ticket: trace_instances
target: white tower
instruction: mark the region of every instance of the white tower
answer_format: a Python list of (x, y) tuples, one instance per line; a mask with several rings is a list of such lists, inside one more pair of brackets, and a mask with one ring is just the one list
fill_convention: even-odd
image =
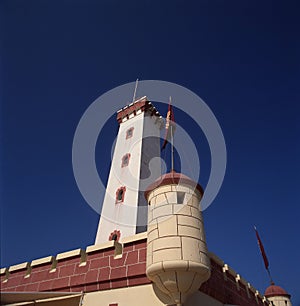
[(106, 192), (103, 203), (95, 244), (126, 237), (147, 230), (147, 204), (143, 194), (146, 186), (156, 178), (161, 175), (160, 152), (160, 131), (163, 121), (160, 115), (152, 104), (148, 101), (146, 96), (128, 105), (117, 112), (117, 120), (119, 124), (119, 130), (116, 142), (109, 175)]

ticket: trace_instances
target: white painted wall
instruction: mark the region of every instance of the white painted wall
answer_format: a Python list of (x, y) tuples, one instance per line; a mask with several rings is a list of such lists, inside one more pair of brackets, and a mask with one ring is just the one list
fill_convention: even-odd
[[(106, 306), (113, 303), (117, 303), (120, 306), (140, 306), (141, 304), (145, 306), (166, 306), (156, 296), (152, 288), (152, 284), (148, 285), (143, 285), (132, 287), (122, 288), (118, 289), (101, 291), (89, 293), (85, 294), (83, 301), (83, 306)], [(209, 296), (199, 291), (198, 291), (189, 298), (184, 305), (185, 306), (205, 305), (208, 306), (222, 306), (223, 304)]]
[[(154, 136), (159, 137), (160, 133), (159, 128), (159, 124), (156, 123), (157, 117), (153, 116), (149, 116), (143, 112), (140, 113), (125, 121), (120, 124), (111, 166), (106, 192), (103, 203), (95, 244), (97, 244), (108, 241), (109, 234), (116, 229), (121, 231), (121, 239), (136, 234), (137, 219), (138, 213), (138, 205), (143, 206), (145, 203), (142, 185), (140, 179), (142, 174), (146, 172), (149, 160), (154, 156), (159, 156), (160, 152), (159, 139), (148, 138)], [(123, 186), (127, 187), (126, 188), (124, 203), (115, 204), (115, 198), (117, 189)], [(160, 174), (160, 163), (158, 158), (155, 163), (151, 163), (153, 175), (150, 180), (152, 183)], [(121, 168), (122, 158), (127, 153), (131, 154), (129, 166)], [(140, 223), (147, 224), (147, 215), (144, 216), (144, 213), (147, 209), (140, 209), (141, 213), (139, 215)], [(126, 131), (132, 127), (134, 128), (132, 137), (126, 140)]]

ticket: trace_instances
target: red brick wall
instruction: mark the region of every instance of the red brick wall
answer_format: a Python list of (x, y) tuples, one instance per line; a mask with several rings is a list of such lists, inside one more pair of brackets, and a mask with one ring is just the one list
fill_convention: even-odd
[(246, 286), (240, 282), (237, 283), (234, 277), (226, 271), (224, 274), (221, 266), (212, 259), (211, 260), (211, 268), (212, 266), (211, 276), (209, 280), (202, 284), (200, 291), (212, 297), (225, 304), (229, 304), (246, 306), (263, 305), (268, 305), (267, 303), (263, 303), (262, 299), (258, 297), (257, 300), (254, 292), (249, 289), (247, 294)]
[[(26, 269), (18, 270), (10, 273), (7, 281), (3, 282), (5, 275), (1, 276), (1, 291), (40, 291), (87, 292), (133, 286), (150, 283), (145, 273), (146, 269), (146, 239), (125, 244), (122, 257), (117, 259), (114, 256), (114, 247), (96, 251), (87, 254), (86, 265), (80, 265), (80, 255), (70, 258), (58, 260), (55, 272), (50, 272), (51, 268), (51, 263), (33, 266), (29, 277), (25, 278), (27, 271)], [(245, 285), (239, 281), (238, 286), (235, 278), (227, 271), (223, 273), (222, 266), (211, 258), (212, 272), (210, 279), (201, 286), (200, 291), (212, 297), (225, 304), (230, 304), (246, 306), (265, 305), (259, 296), (256, 301), (255, 293), (251, 290), (247, 290)]]
[(125, 245), (122, 258), (114, 259), (114, 248), (96, 251), (87, 255), (86, 265), (80, 265), (80, 255), (58, 261), (55, 272), (50, 272), (51, 268), (51, 263), (32, 267), (31, 275), (25, 279), (26, 269), (20, 270), (10, 273), (7, 282), (3, 282), (6, 276), (2, 276), (1, 283), (1, 291), (51, 291), (78, 292), (82, 291), (86, 292), (138, 285), (151, 283), (145, 275), (146, 265), (146, 240)]

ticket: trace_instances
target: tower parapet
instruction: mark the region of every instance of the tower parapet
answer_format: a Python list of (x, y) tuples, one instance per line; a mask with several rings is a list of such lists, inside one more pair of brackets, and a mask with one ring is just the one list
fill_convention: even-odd
[(148, 115), (154, 116), (157, 117), (157, 121), (159, 122), (160, 127), (162, 126), (163, 122), (162, 117), (152, 103), (148, 100), (146, 96), (143, 97), (135, 101), (124, 107), (117, 112), (117, 120), (119, 124), (128, 120), (143, 112), (144, 112)]
[(148, 277), (153, 283), (154, 290), (161, 301), (167, 304), (174, 304), (181, 305), (189, 295), (198, 290), (202, 283), (209, 279), (210, 275), (210, 261), (206, 245), (203, 222), (199, 204), (203, 194), (203, 190), (200, 185), (194, 182), (185, 175), (173, 171), (164, 175), (156, 181), (146, 190), (145, 195), (149, 205), (148, 215), (147, 250), (146, 272)]

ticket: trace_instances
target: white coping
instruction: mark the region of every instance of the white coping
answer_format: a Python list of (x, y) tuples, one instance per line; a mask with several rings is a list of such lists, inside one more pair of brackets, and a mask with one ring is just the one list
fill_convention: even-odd
[(88, 246), (86, 249), (86, 253), (90, 253), (96, 251), (109, 248), (114, 247), (114, 241), (109, 241), (107, 242), (95, 245)]
[(77, 249), (65, 252), (58, 254), (57, 253), (56, 260), (66, 259), (65, 258), (77, 256), (81, 255), (82, 249), (78, 248), (80, 249)]
[(147, 96), (144, 96), (140, 98), (139, 99), (134, 101), (134, 103), (138, 102), (144, 99), (147, 99)]
[(224, 264), (222, 268), (223, 272), (229, 271), (227, 270), (229, 269), (227, 264)]
[(29, 262), (25, 262), (20, 264), (14, 265), (9, 267), (9, 272), (15, 271), (17, 270), (26, 269), (30, 263)]
[(33, 260), (31, 263), (31, 267), (47, 263), (51, 263), (53, 261), (54, 257), (52, 256), (48, 256), (43, 258)]
[(123, 244), (127, 244), (135, 241), (142, 240), (147, 238), (147, 232), (143, 232), (132, 236), (126, 237), (120, 242)]
[(1, 268), (0, 271), (0, 275), (5, 274), (7, 269), (8, 268)]
[[(89, 253), (109, 248), (114, 247), (114, 241), (109, 241), (107, 242), (95, 245), (88, 246), (86, 249), (86, 253)], [(127, 244), (135, 241), (142, 240), (147, 238), (147, 232), (143, 232), (132, 236), (126, 237), (121, 241), (119, 242), (122, 244)]]
[[(159, 118), (163, 118), (162, 117), (159, 112), (151, 102), (147, 98), (147, 96), (142, 96), (144, 97), (140, 98), (118, 110), (117, 113), (119, 113), (124, 110), (126, 110), (126, 109), (143, 100), (146, 99), (151, 107), (151, 110), (155, 110), (156, 115), (159, 115)], [(141, 109), (139, 109), (136, 111), (136, 115), (140, 113), (141, 113)], [(122, 122), (124, 122), (128, 120), (125, 116), (123, 119), (122, 117)], [(130, 113), (129, 115), (129, 119), (133, 118), (132, 117)]]
[(144, 96), (142, 97), (137, 100), (136, 100), (128, 105), (126, 105), (122, 108), (117, 111), (117, 113), (121, 112), (121, 111), (126, 109), (136, 103), (144, 99), (148, 100), (147, 99), (147, 96)]

